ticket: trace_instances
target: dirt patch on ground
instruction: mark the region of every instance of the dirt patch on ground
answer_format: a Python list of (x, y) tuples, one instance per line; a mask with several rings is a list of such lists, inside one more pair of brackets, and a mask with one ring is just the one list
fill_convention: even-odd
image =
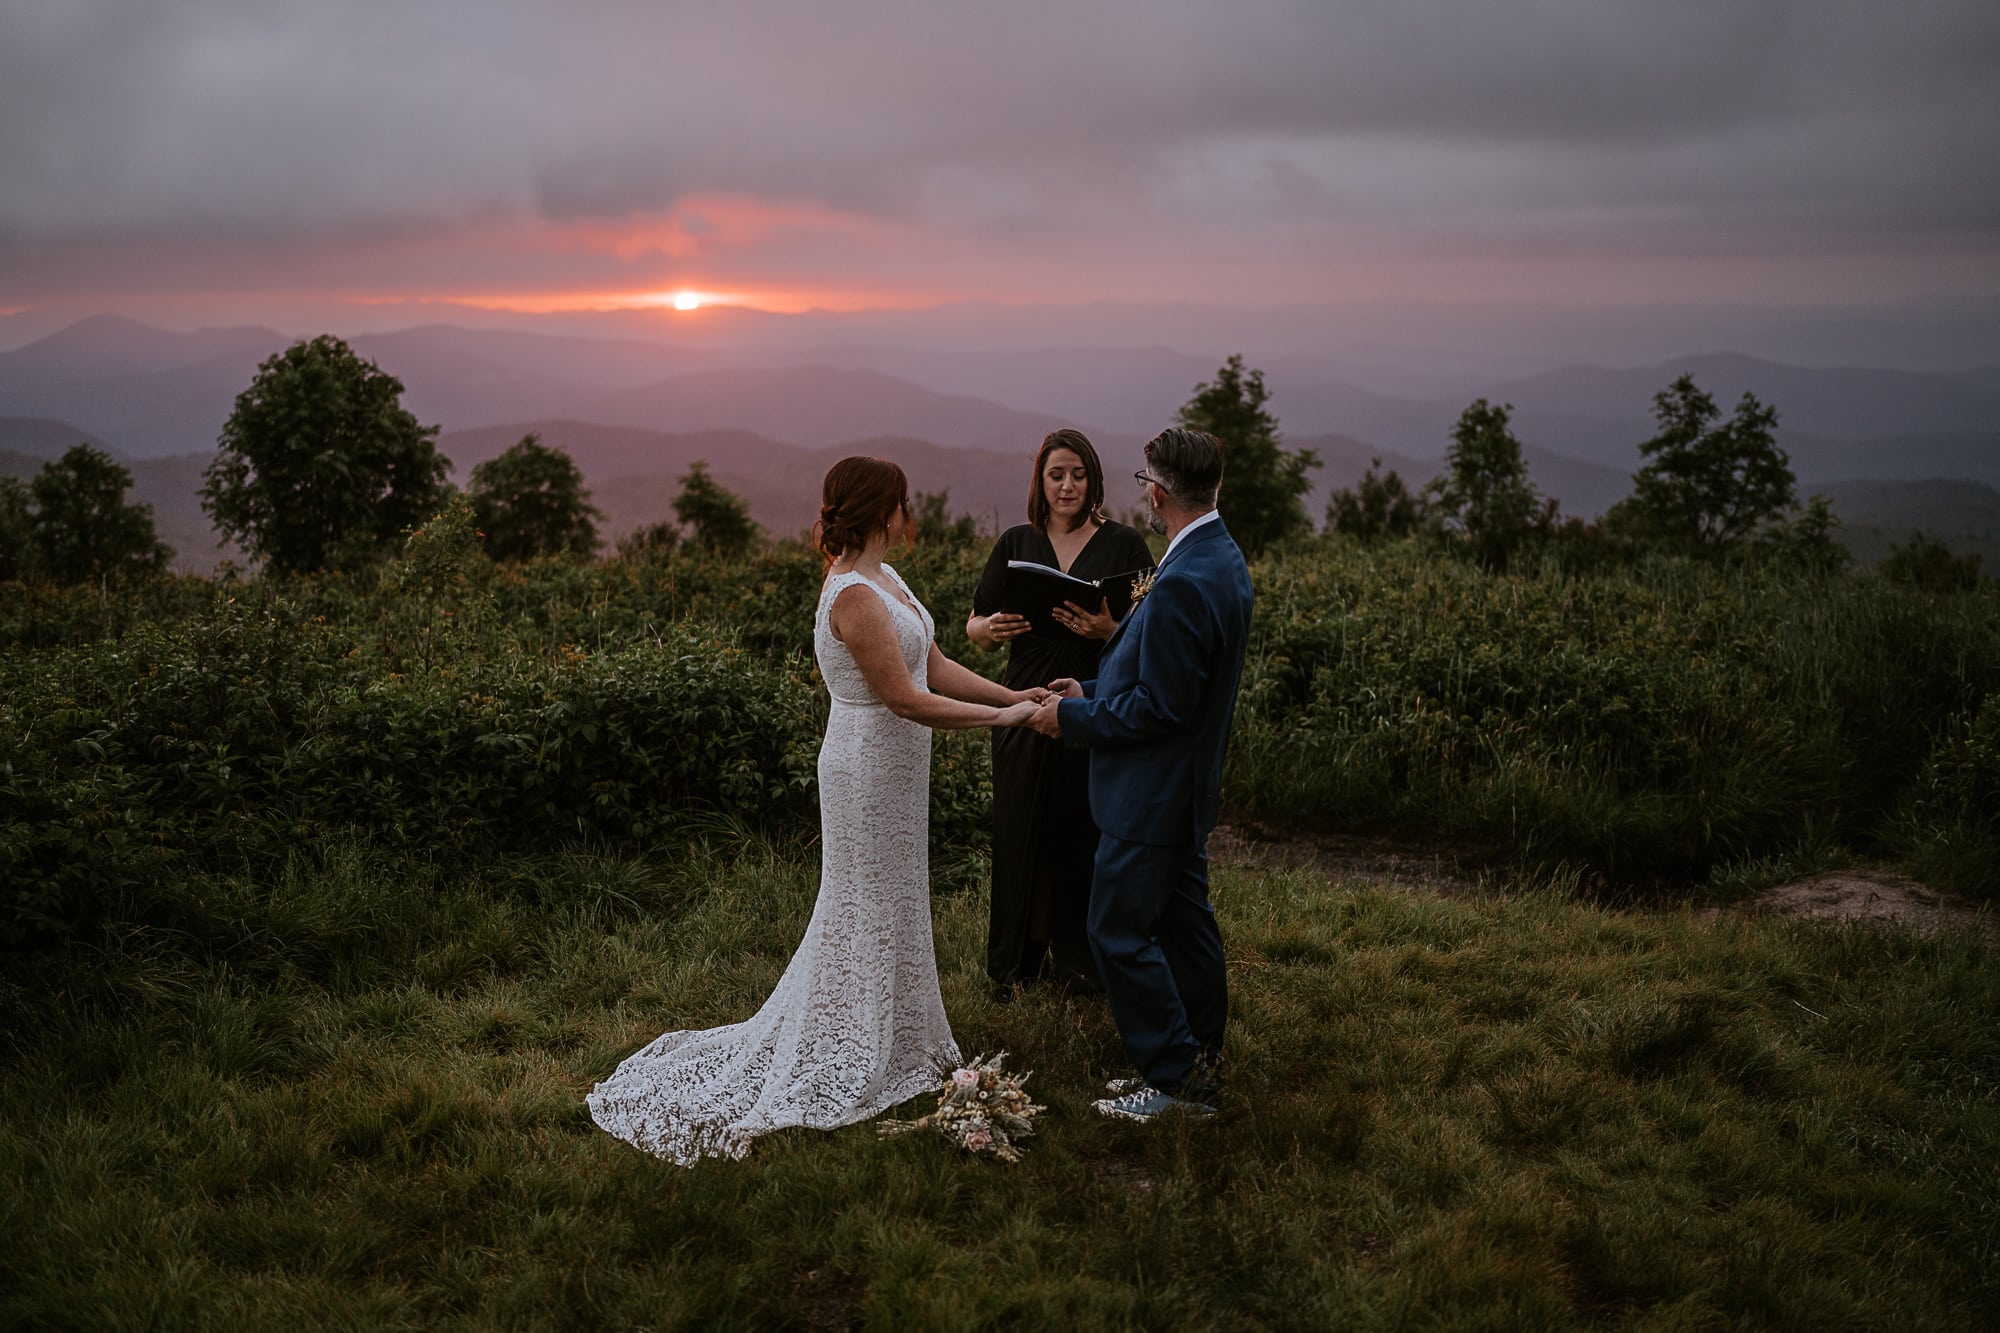
[[(1445, 897), (1479, 897), (1504, 892), (1511, 882), (1502, 857), (1493, 849), (1473, 846), (1429, 845), (1374, 838), (1295, 833), (1262, 825), (1239, 823), (1220, 825), (1210, 837), (1209, 852), (1217, 866), (1240, 865), (1311, 870), (1336, 881), (1356, 880)], [(1909, 931), (1927, 936), (1943, 930), (1979, 932), (1991, 943), (2000, 943), (2000, 913), (1895, 873), (1872, 870), (1847, 870), (1817, 874), (1763, 891), (1728, 906), (1708, 909), (1704, 914), (1716, 918), (1726, 913), (1786, 917)]]
[(1507, 877), (1492, 850), (1465, 846), (1411, 844), (1388, 839), (1295, 833), (1254, 824), (1240, 823), (1217, 826), (1207, 844), (1211, 859), (1219, 866), (1249, 865), (1254, 867), (1308, 869), (1334, 880), (1360, 879), (1412, 891), (1450, 897), (1484, 896), (1501, 890)]
[(1926, 936), (1943, 931), (1979, 931), (1990, 941), (2000, 941), (2000, 919), (1967, 900), (1928, 887), (1906, 876), (1880, 871), (1851, 870), (1823, 873), (1761, 891), (1726, 910), (1747, 914), (1783, 916), (1903, 930)]

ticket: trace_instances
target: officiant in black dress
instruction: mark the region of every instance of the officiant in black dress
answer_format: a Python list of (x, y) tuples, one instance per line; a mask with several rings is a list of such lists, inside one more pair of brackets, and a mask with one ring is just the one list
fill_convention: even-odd
[[(992, 882), (987, 969), (1003, 995), (1019, 984), (1045, 979), (1090, 990), (1101, 989), (1085, 928), (1098, 831), (1089, 814), (1088, 754), (1020, 727), (993, 731)], [(1055, 568), (1089, 581), (1151, 570), (1154, 560), (1140, 532), (1103, 515), (1104, 473), (1094, 447), (1081, 432), (1067, 428), (1047, 435), (1037, 455), (1026, 522), (1000, 535), (975, 593), (966, 633), (983, 650), (1009, 652), (1003, 683), (1016, 690), (1066, 677), (1083, 680), (1096, 677), (1098, 658), (1118, 624), (1102, 599), (1057, 609), (1057, 624), (1032, 632), (1026, 617), (1005, 611), (1008, 562), (1023, 561)]]

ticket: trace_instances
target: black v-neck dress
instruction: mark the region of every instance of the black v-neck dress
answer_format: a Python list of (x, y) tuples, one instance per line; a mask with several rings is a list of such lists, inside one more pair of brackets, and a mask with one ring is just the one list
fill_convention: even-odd
[[(987, 970), (994, 982), (1006, 985), (1047, 975), (1062, 982), (1098, 988), (1097, 969), (1087, 941), (1086, 915), (1098, 835), (1088, 804), (1088, 753), (1022, 727), (993, 729), (992, 879)], [(1002, 683), (1019, 690), (1062, 678), (1094, 679), (1105, 642), (1097, 640), (1052, 640), (1029, 635), (1012, 640)], [(1142, 534), (1128, 525), (1107, 520), (1081, 549), (1068, 573), (1090, 580), (1153, 567), (1154, 560)], [(1053, 546), (1043, 531), (1024, 523), (1001, 534), (974, 595), (974, 615), (989, 615), (1000, 609), (1005, 572), (1010, 559), (1060, 568)]]

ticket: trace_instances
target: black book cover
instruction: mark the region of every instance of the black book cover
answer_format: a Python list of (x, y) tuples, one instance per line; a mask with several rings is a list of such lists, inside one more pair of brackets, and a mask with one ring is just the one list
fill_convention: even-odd
[(1082, 638), (1056, 622), (1053, 613), (1067, 601), (1092, 610), (1102, 602), (1107, 604), (1111, 615), (1121, 623), (1132, 607), (1132, 582), (1147, 571), (1133, 570), (1090, 581), (1078, 578), (1051, 567), (1021, 560), (1009, 560), (999, 609), (1028, 617), (1032, 636), (1073, 642)]

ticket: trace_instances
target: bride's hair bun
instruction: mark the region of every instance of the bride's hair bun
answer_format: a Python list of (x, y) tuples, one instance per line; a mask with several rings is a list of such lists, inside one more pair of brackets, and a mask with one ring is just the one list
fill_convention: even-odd
[(897, 511), (908, 504), (908, 482), (903, 470), (893, 462), (873, 457), (855, 456), (839, 460), (825, 475), (819, 521), (815, 526), (816, 540), (830, 562), (847, 552), (860, 550), (874, 534), (884, 529)]

